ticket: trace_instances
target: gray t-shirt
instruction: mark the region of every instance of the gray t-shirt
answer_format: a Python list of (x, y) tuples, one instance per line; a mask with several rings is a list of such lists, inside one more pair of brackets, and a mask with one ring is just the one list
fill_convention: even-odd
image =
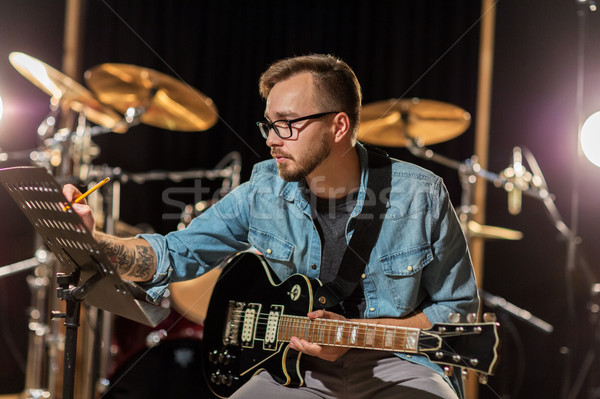
[[(311, 205), (312, 216), (321, 239), (322, 245), (320, 280), (325, 283), (335, 280), (343, 257), (347, 247), (345, 236), (346, 224), (356, 204), (358, 192), (354, 192), (347, 196), (339, 199), (323, 199), (316, 196), (307, 189), (303, 193)], [(352, 294), (344, 300), (341, 305), (346, 318), (362, 318), (365, 307), (364, 295), (361, 284), (357, 284), (356, 288)]]

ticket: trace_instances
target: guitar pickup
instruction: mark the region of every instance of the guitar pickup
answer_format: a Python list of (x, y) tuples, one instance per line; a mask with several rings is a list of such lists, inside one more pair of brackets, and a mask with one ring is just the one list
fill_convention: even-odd
[(280, 305), (271, 305), (268, 317), (263, 344), (263, 350), (277, 350), (277, 335), (279, 326), (280, 318), (284, 310), (284, 306)]
[(242, 347), (250, 348), (254, 348), (254, 343), (256, 332), (256, 328), (258, 321), (262, 304), (256, 303), (248, 303), (244, 308), (241, 317), (242, 328), (241, 335), (241, 343)]

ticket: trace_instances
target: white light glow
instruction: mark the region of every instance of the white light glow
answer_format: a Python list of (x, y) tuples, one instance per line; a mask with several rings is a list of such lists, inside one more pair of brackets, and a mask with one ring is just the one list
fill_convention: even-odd
[(590, 162), (600, 167), (600, 110), (587, 118), (582, 127), (581, 134), (581, 144), (583, 152)]

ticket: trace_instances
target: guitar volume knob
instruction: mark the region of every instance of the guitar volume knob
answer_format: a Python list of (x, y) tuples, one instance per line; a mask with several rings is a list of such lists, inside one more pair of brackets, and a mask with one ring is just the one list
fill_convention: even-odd
[(208, 356), (209, 362), (210, 362), (216, 365), (218, 363), (219, 359), (220, 356), (218, 351), (216, 349), (211, 352), (210, 352)]
[(217, 385), (221, 385), (221, 375), (219, 370), (217, 370), (217, 371), (211, 374), (210, 379), (212, 383)]
[(236, 357), (232, 355), (227, 351), (229, 350), (225, 350), (225, 351), (218, 355), (218, 362), (224, 365), (228, 365), (229, 364), (231, 360), (235, 358)]
[(220, 383), (227, 386), (231, 386), (233, 382), (233, 375), (230, 373), (226, 374), (222, 374), (220, 377)]

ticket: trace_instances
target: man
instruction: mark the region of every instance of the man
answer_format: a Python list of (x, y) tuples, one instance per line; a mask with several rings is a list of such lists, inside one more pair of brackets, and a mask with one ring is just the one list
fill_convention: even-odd
[[(281, 60), (270, 66), (260, 79), (260, 93), (266, 100), (265, 121), (258, 124), (274, 159), (256, 164), (250, 179), (194, 220), (187, 229), (165, 235), (142, 235), (133, 239), (119, 239), (100, 233), (95, 234), (123, 278), (143, 283), (151, 299), (157, 300), (170, 282), (194, 278), (222, 263), (228, 256), (252, 247), (260, 251), (281, 280), (298, 273), (327, 282), (335, 279), (342, 255), (355, 229), (367, 198), (368, 158), (373, 154), (356, 142), (361, 104), (360, 84), (348, 65), (331, 55), (310, 55)], [(391, 187), (381, 230), (357, 288), (342, 304), (344, 315), (323, 310), (308, 313), (309, 318), (368, 320), (369, 322), (426, 329), (436, 322), (446, 322), (450, 313), (475, 313), (478, 306), (477, 289), (465, 240), (441, 179), (417, 166), (394, 160), (391, 171)], [(280, 385), (266, 372), (260, 372), (234, 394), (234, 398), (428, 398), (457, 398), (456, 381), (445, 376), (441, 368), (421, 356), (323, 346), (292, 337), (290, 346), (302, 353), (305, 386), (293, 388)], [(94, 221), (89, 206), (75, 204), (74, 208), (92, 230)], [(73, 186), (65, 186), (64, 192), (69, 201), (81, 194)]]

